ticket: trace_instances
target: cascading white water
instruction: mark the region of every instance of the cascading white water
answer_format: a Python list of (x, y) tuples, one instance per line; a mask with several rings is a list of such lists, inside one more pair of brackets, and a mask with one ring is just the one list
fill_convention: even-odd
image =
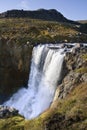
[(21, 89), (11, 97), (8, 101), (4, 103), (4, 105), (13, 107), (19, 110), (19, 113), (25, 117), (27, 119), (31, 119), (38, 116), (40, 114), (47, 109), (50, 105), (53, 99), (56, 88), (60, 79), (60, 75), (63, 61), (64, 55), (63, 53), (62, 55), (63, 50), (61, 49), (50, 49), (49, 45), (39, 45), (35, 47), (34, 46), (32, 57), (31, 69), (28, 84), (28, 88), (23, 88)]

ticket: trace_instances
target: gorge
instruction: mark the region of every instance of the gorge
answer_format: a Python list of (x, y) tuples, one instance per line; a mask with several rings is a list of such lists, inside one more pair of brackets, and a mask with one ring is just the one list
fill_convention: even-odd
[[(26, 118), (29, 119), (33, 118), (37, 116), (47, 109), (50, 105), (52, 102), (55, 92), (56, 88), (58, 84), (61, 79), (61, 73), (62, 65), (64, 57), (64, 49), (55, 49), (56, 46), (58, 47), (58, 45), (37, 45), (39, 46), (37, 46), (33, 48), (32, 57), (31, 69), (28, 84), (28, 88), (23, 88), (21, 89), (16, 93), (6, 102), (3, 105), (9, 106), (17, 109), (21, 115), (22, 115)], [(53, 46), (53, 50), (52, 48)]]
[[(87, 93), (86, 89), (87, 85), (87, 44), (85, 43), (65, 43), (61, 44), (40, 44), (34, 47), (33, 50), (32, 54), (30, 71), (28, 85), (29, 86), (23, 87), (20, 86), (21, 89), (20, 89), (14, 94), (8, 98), (9, 100), (5, 101), (3, 105), (5, 106), (0, 106), (0, 129), (3, 130), (13, 130), (17, 129), (26, 130), (45, 130), (45, 129), (49, 130), (58, 129), (58, 130), (62, 129), (67, 130), (67, 128), (71, 129), (72, 130), (77, 128), (78, 126), (78, 130), (82, 130), (83, 127), (86, 130), (86, 106), (86, 97)], [(18, 111), (11, 107), (14, 107), (19, 110), (19, 113), (29, 120), (26, 121), (23, 117), (18, 114)], [(17, 55), (19, 50), (16, 49)], [(13, 82), (14, 84), (15, 86), (15, 82)], [(63, 123), (64, 125), (61, 124)]]
[[(28, 86), (27, 88), (22, 88), (17, 91), (10, 99), (3, 104), (3, 105), (15, 108), (16, 109), (20, 112), (18, 113), (22, 115), (27, 119), (31, 119), (36, 117), (49, 108), (52, 102), (53, 102), (54, 96), (57, 87), (61, 82), (62, 77), (63, 79), (63, 75), (60, 75), (64, 73), (62, 69), (62, 66), (64, 61), (64, 57), (66, 54), (67, 53), (75, 53), (75, 50), (79, 48), (80, 45), (78, 44), (72, 43), (74, 44), (61, 44), (63, 45), (57, 44), (52, 44), (38, 45), (33, 48), (31, 64), (29, 77)], [(82, 44), (84, 48), (86, 45), (86, 44)]]

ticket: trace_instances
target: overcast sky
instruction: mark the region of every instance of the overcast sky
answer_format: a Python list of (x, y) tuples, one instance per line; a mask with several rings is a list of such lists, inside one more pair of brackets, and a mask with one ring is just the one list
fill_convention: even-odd
[(0, 12), (2, 12), (13, 9), (19, 9), (30, 10), (34, 10), (42, 8), (47, 9), (55, 9), (62, 13), (63, 15), (69, 19), (74, 20), (87, 20), (87, 0), (0, 0)]

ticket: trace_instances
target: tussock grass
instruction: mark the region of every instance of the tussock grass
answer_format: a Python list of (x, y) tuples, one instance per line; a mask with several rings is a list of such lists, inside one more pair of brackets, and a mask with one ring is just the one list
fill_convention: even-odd
[(11, 18), (5, 19), (7, 18), (4, 18), (0, 19), (0, 34), (2, 37), (14, 40), (17, 44), (21, 43), (22, 44), (26, 43), (28, 41), (32, 42), (30, 43), (43, 42), (58, 42), (56, 41), (61, 42), (65, 40), (65, 39), (69, 40), (75, 38), (76, 40), (76, 34), (77, 36), (79, 32), (75, 29), (74, 25), (67, 24), (49, 21), (45, 21), (33, 19), (25, 18)]

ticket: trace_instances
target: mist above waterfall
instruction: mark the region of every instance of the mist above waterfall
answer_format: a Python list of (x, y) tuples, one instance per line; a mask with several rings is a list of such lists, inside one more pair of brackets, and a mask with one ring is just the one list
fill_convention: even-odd
[(53, 99), (55, 92), (57, 86), (60, 79), (61, 74), (61, 70), (64, 57), (63, 50), (64, 49), (54, 49), (48, 45), (39, 45), (35, 47), (34, 46), (32, 54), (31, 69), (29, 77), (28, 85), (28, 89), (24, 88), (21, 89), (11, 97), (8, 101), (4, 103), (4, 105), (13, 107), (19, 110), (19, 113), (25, 117), (27, 119), (31, 119), (36, 117), (48, 108), (49, 108), (50, 105)]

